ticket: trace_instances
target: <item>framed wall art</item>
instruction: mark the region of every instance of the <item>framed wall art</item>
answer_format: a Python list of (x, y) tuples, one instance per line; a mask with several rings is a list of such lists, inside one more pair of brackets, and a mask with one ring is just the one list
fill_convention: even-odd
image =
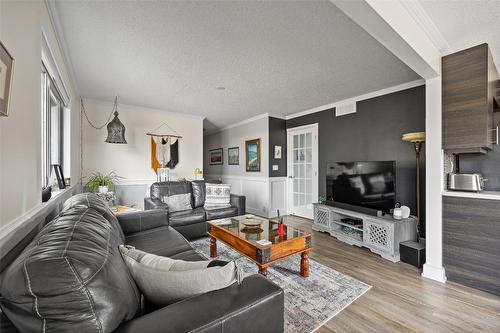
[(0, 43), (0, 116), (8, 116), (9, 112), (9, 104), (12, 84), (14, 64), (14, 59), (1, 42)]
[(213, 149), (209, 151), (209, 165), (222, 165), (223, 163), (223, 148), (219, 148), (217, 149)]
[(246, 172), (260, 172), (261, 162), (261, 154), (260, 139), (250, 140), (246, 141), (245, 145), (246, 159)]
[(239, 147), (230, 147), (232, 148), (228, 148), (228, 165), (239, 165)]

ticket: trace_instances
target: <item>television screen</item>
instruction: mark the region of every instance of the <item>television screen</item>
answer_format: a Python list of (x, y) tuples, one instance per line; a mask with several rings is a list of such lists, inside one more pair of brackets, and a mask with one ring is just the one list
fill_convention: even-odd
[(338, 202), (380, 210), (387, 212), (394, 208), (396, 199), (395, 182), (395, 175), (396, 165), (395, 161), (369, 161), (365, 162), (333, 162), (327, 164), (326, 181), (326, 187), (327, 201), (331, 201)]

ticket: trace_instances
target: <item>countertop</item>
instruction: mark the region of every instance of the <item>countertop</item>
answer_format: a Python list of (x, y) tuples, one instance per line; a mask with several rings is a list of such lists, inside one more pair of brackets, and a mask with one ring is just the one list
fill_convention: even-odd
[(455, 191), (450, 191), (446, 190), (442, 192), (442, 196), (461, 197), (468, 198), (481, 199), (496, 200), (500, 200), (500, 191), (485, 191), (477, 192)]

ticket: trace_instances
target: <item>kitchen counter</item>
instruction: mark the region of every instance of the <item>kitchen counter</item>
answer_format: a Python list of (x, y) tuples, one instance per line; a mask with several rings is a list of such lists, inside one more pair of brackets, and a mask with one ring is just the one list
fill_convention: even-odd
[(446, 190), (442, 192), (442, 196), (457, 197), (468, 198), (481, 199), (496, 200), (500, 200), (500, 191), (485, 191), (477, 192), (455, 191), (450, 191)]

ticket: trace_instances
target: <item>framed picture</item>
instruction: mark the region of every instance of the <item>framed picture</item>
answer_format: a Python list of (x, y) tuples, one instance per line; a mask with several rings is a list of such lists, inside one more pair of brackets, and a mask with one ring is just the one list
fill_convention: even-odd
[(275, 145), (274, 148), (274, 159), (281, 159), (282, 157), (282, 146)]
[(9, 103), (12, 83), (14, 63), (14, 59), (7, 50), (4, 45), (0, 41), (0, 116), (8, 116), (9, 110)]
[(66, 188), (65, 184), (65, 180), (62, 169), (61, 165), (57, 164), (54, 164), (53, 166), (55, 175), (56, 175), (57, 180), (59, 189), (63, 189)]
[(228, 165), (239, 165), (239, 147), (230, 147), (232, 148), (228, 148)]
[(209, 151), (209, 164), (212, 165), (222, 165), (223, 163), (223, 148), (217, 148), (219, 149), (214, 149)]
[(246, 171), (249, 172), (260, 172), (261, 156), (260, 139), (253, 139), (255, 140), (250, 140), (246, 141), (245, 147), (246, 149)]

